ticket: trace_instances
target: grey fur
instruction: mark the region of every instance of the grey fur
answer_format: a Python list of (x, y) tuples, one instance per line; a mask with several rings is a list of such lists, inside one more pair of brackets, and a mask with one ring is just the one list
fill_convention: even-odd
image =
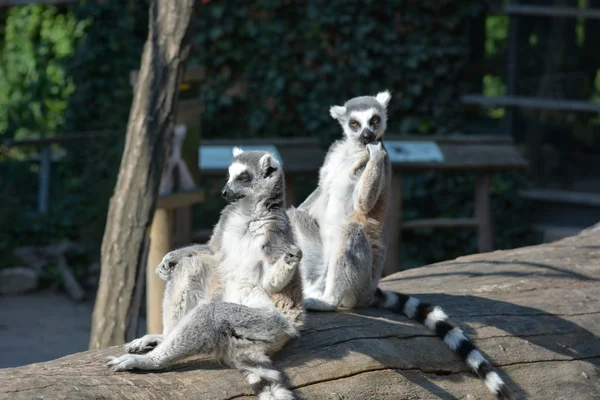
[(283, 171), (271, 153), (254, 151), (241, 152), (237, 150), (230, 171), (230, 176), (223, 192), (232, 202), (224, 208), (208, 244), (191, 246), (168, 253), (157, 268), (157, 274), (167, 282), (163, 303), (163, 335), (147, 335), (124, 346), (128, 354), (110, 360), (108, 364), (114, 372), (136, 368), (150, 370), (163, 369), (179, 359), (196, 354), (209, 354), (242, 372), (256, 392), (259, 399), (286, 400), (294, 397), (283, 385), (280, 374), (272, 365), (268, 355), (279, 349), (292, 337), (296, 336), (303, 322), (302, 291), (299, 267), (303, 252), (295, 244), (289, 220), (285, 212), (285, 192)]
[[(381, 276), (387, 247), (386, 232), (391, 172), (391, 167), (383, 145), (364, 144), (361, 140), (364, 124), (354, 127), (350, 125), (357, 112), (379, 114), (382, 120), (375, 139), (382, 139), (385, 129), (386, 109), (390, 96), (384, 92), (374, 97), (364, 96), (351, 99), (342, 106), (331, 107), (330, 112), (333, 118), (338, 120), (345, 133), (345, 139), (332, 144), (321, 170), (318, 188), (299, 207), (288, 211), (297, 237), (297, 242), (305, 254), (302, 269), (305, 291), (305, 302), (307, 309), (320, 310), (335, 310), (339, 307), (350, 308), (371, 306), (388, 309), (403, 314), (425, 325), (443, 340), (474, 372), (480, 376), (493, 394), (502, 399), (511, 399), (512, 395), (498, 373), (459, 328), (451, 324), (442, 309), (436, 306), (420, 302), (417, 298), (399, 293), (385, 292), (377, 287)], [(330, 215), (342, 209), (344, 215)]]
[[(382, 138), (386, 128), (387, 108), (390, 98), (389, 92), (383, 92), (375, 96), (363, 96), (349, 100), (342, 106), (332, 106), (329, 113), (342, 125), (345, 138), (336, 142), (331, 146), (320, 172), (319, 186), (298, 208), (289, 208), (288, 213), (298, 245), (302, 250), (303, 256), (301, 270), (307, 309), (335, 311), (339, 308), (378, 307), (404, 314), (431, 329), (479, 375), (498, 398), (508, 399), (512, 397), (507, 387), (492, 366), (462, 332), (448, 321), (447, 317), (439, 307), (421, 302), (416, 298), (399, 293), (382, 291), (377, 287), (382, 273), (387, 247), (387, 220), (391, 181), (391, 165)], [(381, 118), (379, 126), (367, 126), (372, 120), (351, 127), (353, 117), (368, 117), (375, 114)], [(375, 134), (365, 140), (361, 136), (366, 132)], [(175, 257), (172, 261), (181, 263), (182, 258)]]
[[(391, 164), (381, 140), (386, 128), (389, 92), (383, 92), (375, 96), (362, 96), (349, 100), (342, 106), (331, 106), (330, 113), (342, 126), (345, 138), (334, 143), (330, 148), (320, 172), (319, 187), (296, 209), (292, 208), (287, 212), (293, 225), (298, 245), (302, 248), (304, 256), (302, 267), (305, 293), (305, 304), (308, 309), (323, 310), (334, 310), (341, 306), (345, 308), (363, 307), (370, 304), (382, 272), (386, 248), (384, 241), (384, 220), (387, 213), (391, 175)], [(373, 135), (367, 143), (360, 139), (365, 129), (372, 131)], [(379, 123), (369, 127), (374, 117), (379, 117)], [(356, 127), (351, 126), (353, 120), (357, 123)]]

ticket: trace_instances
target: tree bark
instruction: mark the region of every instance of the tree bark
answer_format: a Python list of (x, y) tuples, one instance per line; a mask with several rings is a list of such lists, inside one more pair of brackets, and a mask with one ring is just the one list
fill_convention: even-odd
[[(501, 374), (515, 393), (515, 398), (536, 400), (555, 399), (597, 400), (600, 390), (600, 224), (576, 236), (553, 243), (518, 249), (473, 255), (397, 273), (387, 277), (380, 283), (384, 289), (401, 291), (442, 306), (451, 318), (501, 369)], [(435, 336), (422, 325), (385, 310), (364, 309), (350, 312), (309, 313), (300, 337), (294, 340), (274, 357), (274, 364), (287, 375), (298, 398), (314, 400), (455, 399), (493, 399), (484, 384)], [(122, 345), (110, 348), (74, 354), (57, 360), (15, 368), (0, 369), (0, 400), (63, 399), (91, 400), (190, 399), (214, 400), (253, 399), (252, 391), (240, 373), (210, 361), (194, 359), (180, 361), (166, 371), (154, 372), (110, 372), (105, 365), (107, 357), (124, 354)]]
[(95, 349), (123, 343), (135, 335), (143, 287), (145, 267), (149, 243), (149, 230), (156, 204), (161, 174), (173, 127), (176, 110), (178, 89), (190, 48), (191, 25), (194, 0), (152, 0), (150, 4), (149, 31), (143, 54), (127, 128), (126, 141), (116, 186), (110, 203), (101, 252), (101, 276), (92, 321), (90, 348)]

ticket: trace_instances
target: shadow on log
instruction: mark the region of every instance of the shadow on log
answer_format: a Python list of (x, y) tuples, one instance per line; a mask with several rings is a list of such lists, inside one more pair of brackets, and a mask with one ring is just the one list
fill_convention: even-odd
[[(382, 281), (383, 288), (406, 292), (441, 305), (487, 355), (500, 366), (506, 379), (518, 398), (591, 400), (600, 398), (600, 225), (584, 230), (580, 235), (545, 245), (468, 256), (395, 274)], [(284, 369), (298, 397), (308, 399), (491, 399), (490, 394), (479, 379), (470, 374), (458, 358), (423, 326), (383, 310), (366, 310), (359, 312), (337, 313), (310, 313), (303, 335), (275, 357), (275, 362)], [(238, 373), (205, 360), (186, 361), (165, 372), (110, 373), (104, 365), (105, 357), (123, 353), (121, 346), (75, 354), (53, 361), (16, 368), (0, 370), (0, 399), (145, 399), (252, 399), (252, 392)]]

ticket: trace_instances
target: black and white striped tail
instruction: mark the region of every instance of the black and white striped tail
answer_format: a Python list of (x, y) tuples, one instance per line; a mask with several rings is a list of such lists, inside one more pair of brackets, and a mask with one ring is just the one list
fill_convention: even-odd
[(256, 354), (251, 357), (244, 357), (235, 361), (235, 366), (244, 376), (255, 392), (257, 400), (294, 400), (294, 396), (292, 392), (286, 388), (282, 378), (282, 374), (272, 366), (271, 360), (264, 354)]
[(499, 399), (509, 400), (513, 398), (507, 386), (489, 362), (459, 328), (453, 325), (447, 321), (448, 317), (439, 306), (420, 302), (417, 298), (400, 293), (382, 290), (377, 287), (372, 306), (387, 309), (394, 312), (403, 314), (412, 319), (426, 326), (445, 342), (449, 348), (463, 359), (466, 364), (481, 378), (492, 393)]

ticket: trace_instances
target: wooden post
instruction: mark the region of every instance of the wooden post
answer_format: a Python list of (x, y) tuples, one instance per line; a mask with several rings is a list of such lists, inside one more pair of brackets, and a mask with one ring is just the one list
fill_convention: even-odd
[(286, 207), (290, 207), (295, 205), (295, 186), (293, 178), (290, 174), (286, 174), (285, 177), (286, 199)]
[(48, 202), (50, 182), (51, 166), (51, 150), (49, 146), (44, 146), (39, 154), (40, 160), (39, 180), (38, 203), (38, 211), (42, 214), (46, 214), (48, 210)]
[(398, 171), (394, 171), (392, 176), (391, 187), (391, 202), (389, 208), (388, 219), (389, 217), (388, 232), (388, 248), (384, 267), (383, 276), (389, 275), (399, 271), (400, 267), (399, 247), (401, 242), (402, 199), (402, 177)]
[(165, 208), (157, 208), (154, 215), (150, 232), (150, 245), (146, 273), (146, 297), (147, 331), (148, 334), (157, 334), (162, 333), (163, 326), (162, 321), (162, 300), (165, 287), (165, 282), (159, 278), (155, 271), (162, 259), (169, 251), (173, 250), (173, 210)]
[(493, 251), (492, 224), (491, 218), (490, 195), (490, 189), (491, 177), (489, 172), (479, 173), (476, 180), (475, 197), (476, 218), (478, 222), (478, 248), (480, 253)]

